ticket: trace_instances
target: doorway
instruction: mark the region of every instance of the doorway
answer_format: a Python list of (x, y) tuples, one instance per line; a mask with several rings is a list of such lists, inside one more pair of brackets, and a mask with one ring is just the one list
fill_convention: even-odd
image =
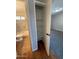
[(25, 4), (25, 0), (16, 0), (16, 57), (19, 58), (24, 58), (24, 57), (28, 58), (29, 56), (28, 55), (32, 56), (30, 55), (32, 55), (32, 51), (30, 37), (29, 30), (28, 21), (27, 12), (26, 8), (27, 8)]

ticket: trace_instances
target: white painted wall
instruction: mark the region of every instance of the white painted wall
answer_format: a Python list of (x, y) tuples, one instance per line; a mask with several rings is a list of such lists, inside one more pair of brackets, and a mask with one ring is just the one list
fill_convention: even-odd
[(52, 13), (55, 13), (57, 9), (58, 11), (61, 7), (63, 10), (63, 0), (52, 0)]
[(60, 12), (53, 15), (52, 16), (52, 21), (51, 19), (52, 24), (51, 22), (51, 28), (59, 31), (63, 31), (63, 11)]
[(44, 12), (45, 11), (43, 7), (38, 6), (34, 6), (36, 7), (36, 18), (37, 30), (37, 34), (38, 42), (40, 39), (41, 41), (44, 36), (44, 27), (45, 29), (44, 22), (45, 19), (43, 18), (45, 17)]

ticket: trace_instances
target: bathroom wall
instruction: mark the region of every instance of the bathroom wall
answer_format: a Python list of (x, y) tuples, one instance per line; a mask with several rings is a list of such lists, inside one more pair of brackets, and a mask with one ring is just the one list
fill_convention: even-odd
[(63, 32), (61, 31), (54, 30), (52, 31), (51, 32), (50, 45), (50, 49), (52, 53), (58, 57), (58, 59), (63, 59)]
[(51, 26), (51, 30), (52, 28), (51, 33), (50, 46), (50, 48), (53, 54), (57, 56), (58, 58), (59, 59), (63, 59), (63, 12), (62, 11), (57, 13), (53, 15), (52, 14)]
[(63, 11), (59, 12), (54, 15), (52, 15), (52, 20), (51, 21), (52, 23), (50, 24), (52, 24), (51, 27), (51, 28), (59, 31), (63, 31), (63, 12), (61, 12)]

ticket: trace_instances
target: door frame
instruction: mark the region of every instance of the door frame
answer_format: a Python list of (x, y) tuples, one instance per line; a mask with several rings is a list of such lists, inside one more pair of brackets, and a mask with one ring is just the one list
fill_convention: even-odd
[(25, 0), (25, 5), (26, 3), (25, 7), (26, 6), (27, 15), (28, 19), (28, 24), (30, 37), (31, 40), (32, 52), (36, 51), (38, 48), (37, 36), (37, 32), (36, 19), (35, 6), (34, 0)]

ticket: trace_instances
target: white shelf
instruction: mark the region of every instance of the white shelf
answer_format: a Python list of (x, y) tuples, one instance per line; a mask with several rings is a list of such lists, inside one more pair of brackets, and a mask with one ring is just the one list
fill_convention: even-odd
[(45, 2), (35, 1), (35, 4), (39, 6), (45, 6), (47, 4), (43, 3)]

